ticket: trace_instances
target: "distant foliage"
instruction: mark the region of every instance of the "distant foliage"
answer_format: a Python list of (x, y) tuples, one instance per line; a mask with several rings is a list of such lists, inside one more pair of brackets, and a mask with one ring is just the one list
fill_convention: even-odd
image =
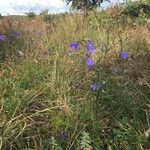
[(40, 16), (42, 16), (44, 21), (46, 22), (50, 21), (54, 19), (53, 15), (54, 16), (55, 15), (49, 14), (48, 15), (48, 11), (49, 10), (45, 9), (41, 11)]
[(41, 17), (42, 15), (43, 21), (47, 22), (51, 23), (49, 22), (57, 21), (61, 19), (65, 19), (66, 18), (66, 14), (68, 13), (56, 14), (50, 14), (47, 12), (48, 13), (42, 12), (40, 13)]
[(64, 14), (52, 14), (44, 13), (39, 14), (43, 17), (43, 21), (47, 22), (51, 22), (56, 20), (64, 16), (62, 15)]
[(149, 4), (145, 2), (132, 2), (128, 4), (127, 5), (122, 13), (123, 15), (127, 15), (133, 17), (139, 17), (141, 14), (147, 17), (150, 17), (150, 4)]
[(0, 13), (0, 19), (3, 19), (3, 17)]
[(41, 11), (40, 15), (47, 15), (48, 14), (48, 10), (46, 9), (45, 9)]
[(34, 19), (36, 16), (35, 12), (28, 12), (30, 13), (26, 13), (26, 14), (29, 19)]
[(51, 21), (55, 19), (55, 16), (51, 14), (45, 14), (44, 16), (43, 14), (43, 19), (46, 23), (47, 22)]

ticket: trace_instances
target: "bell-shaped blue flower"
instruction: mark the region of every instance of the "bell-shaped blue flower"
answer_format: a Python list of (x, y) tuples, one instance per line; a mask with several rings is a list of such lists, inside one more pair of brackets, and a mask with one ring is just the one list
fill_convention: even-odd
[(125, 60), (126, 58), (127, 60), (128, 55), (129, 54), (125, 51), (122, 51), (121, 54), (121, 58)]
[(73, 43), (70, 43), (69, 47), (73, 50), (71, 51), (76, 51), (79, 45), (79, 43), (77, 42), (72, 42)]
[(102, 86), (102, 84), (98, 82), (96, 83), (92, 83), (90, 84), (90, 88), (94, 91), (99, 90)]
[(0, 35), (0, 41), (5, 41), (6, 39), (6, 37), (2, 35)]
[(94, 62), (90, 56), (87, 60), (86, 64), (88, 68), (92, 68), (94, 66)]
[(86, 47), (87, 51), (92, 54), (95, 52), (96, 48), (94, 44), (91, 40), (89, 40)]

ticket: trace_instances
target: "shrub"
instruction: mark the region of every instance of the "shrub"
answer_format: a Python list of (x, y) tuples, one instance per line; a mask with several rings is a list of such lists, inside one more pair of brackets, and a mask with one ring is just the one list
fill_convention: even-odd
[(133, 2), (135, 3), (131, 2), (133, 3), (129, 3), (125, 8), (122, 13), (124, 15), (130, 16), (133, 17), (138, 17), (142, 14), (140, 13), (144, 13), (147, 17), (150, 17), (150, 4), (141, 2), (135, 2), (137, 3)]
[(34, 19), (36, 16), (35, 12), (28, 12), (30, 13), (26, 13), (26, 14), (29, 19)]

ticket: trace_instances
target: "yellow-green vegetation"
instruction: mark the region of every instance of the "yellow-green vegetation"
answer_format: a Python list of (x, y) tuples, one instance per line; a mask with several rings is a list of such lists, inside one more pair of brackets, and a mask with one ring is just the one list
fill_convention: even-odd
[(150, 147), (149, 137), (150, 121), (150, 20), (142, 14), (137, 18), (132, 18), (127, 16), (121, 15), (121, 8), (112, 8), (106, 11), (98, 12), (92, 11), (86, 16), (81, 13), (62, 14), (50, 17), (50, 21), (43, 21), (43, 16), (38, 16), (34, 19), (20, 18), (22, 19), (13, 19), (13, 17), (4, 17), (0, 23), (0, 149), (5, 150), (104, 150), (148, 150)]

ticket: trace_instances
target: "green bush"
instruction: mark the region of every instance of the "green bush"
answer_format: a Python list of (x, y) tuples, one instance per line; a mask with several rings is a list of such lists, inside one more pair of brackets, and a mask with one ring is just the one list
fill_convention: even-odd
[(143, 14), (147, 17), (150, 17), (150, 4), (142, 2), (133, 2), (135, 3), (131, 3), (127, 4), (127, 5), (123, 11), (122, 14), (125, 15), (133, 17), (138, 17), (142, 14)]
[(46, 22), (51, 21), (55, 18), (54, 15), (50, 14), (47, 14), (43, 15), (43, 20)]
[(26, 13), (26, 14), (29, 19), (34, 19), (36, 16), (35, 12), (28, 12), (30, 13)]

